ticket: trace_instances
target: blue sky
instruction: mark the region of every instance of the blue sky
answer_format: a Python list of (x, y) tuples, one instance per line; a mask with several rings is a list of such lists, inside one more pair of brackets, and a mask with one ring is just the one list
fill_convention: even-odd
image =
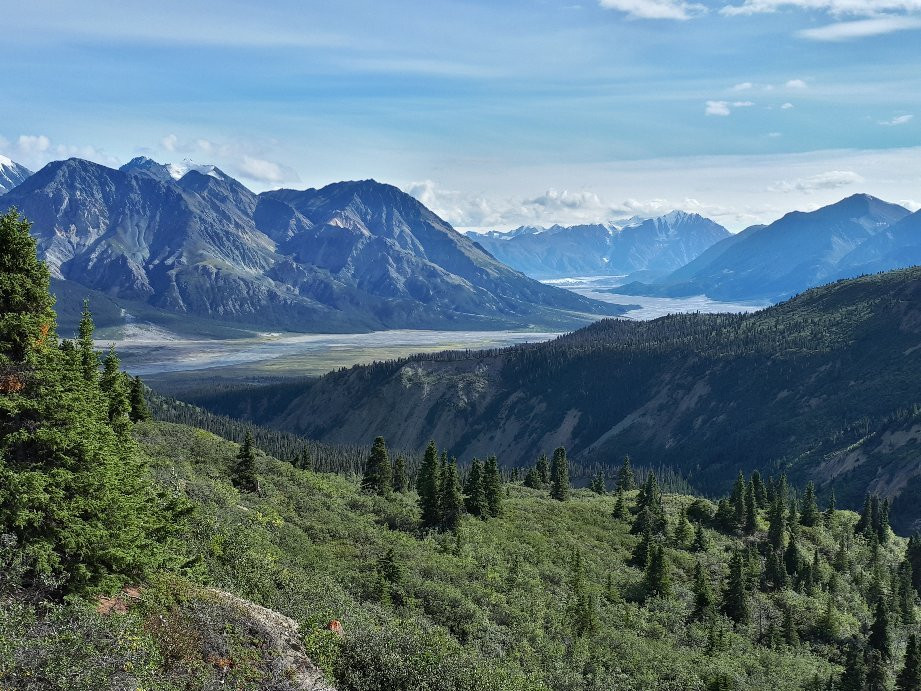
[(921, 0), (737, 0), (701, 3), (678, 0), (329, 1), (269, 2), (59, 2), (0, 3), (5, 21), (0, 89), (0, 152), (33, 168), (72, 154), (115, 165), (143, 153), (159, 160), (215, 163), (254, 188), (319, 186), (335, 180), (374, 177), (409, 190), (459, 227), (508, 227), (523, 223), (580, 222), (681, 208), (709, 215), (735, 229), (862, 190), (918, 208), (921, 189)]

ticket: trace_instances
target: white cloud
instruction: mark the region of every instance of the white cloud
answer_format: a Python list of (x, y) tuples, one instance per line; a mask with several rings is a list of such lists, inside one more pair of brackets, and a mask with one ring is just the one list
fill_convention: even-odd
[(780, 181), (769, 187), (769, 191), (776, 192), (813, 192), (819, 190), (832, 190), (864, 182), (864, 178), (855, 172), (849, 171), (834, 170), (789, 181)]
[(234, 172), (248, 179), (265, 183), (280, 183), (288, 181), (294, 182), (299, 179), (295, 172), (278, 163), (267, 160), (244, 155), (240, 161), (231, 168)]
[(789, 89), (806, 89), (807, 85), (805, 81), (801, 79), (792, 79), (786, 82), (785, 87)]
[(898, 126), (906, 124), (910, 122), (914, 118), (913, 114), (903, 114), (884, 121), (879, 121), (878, 125), (879, 124), (885, 126)]
[(743, 82), (737, 84), (733, 86), (733, 90), (738, 91), (751, 90), (754, 85), (750, 82)]
[(850, 21), (838, 22), (819, 27), (799, 31), (797, 35), (803, 38), (819, 41), (834, 42), (883, 35), (904, 30), (921, 29), (921, 18), (902, 16), (889, 16)]
[(601, 7), (622, 12), (629, 17), (640, 19), (667, 19), (683, 21), (706, 12), (706, 7), (700, 4), (688, 3), (681, 0), (599, 0)]
[(790, 8), (811, 11), (823, 11), (836, 16), (855, 16), (874, 17), (889, 12), (912, 12), (921, 11), (921, 0), (743, 0), (741, 5), (726, 5), (719, 11), (726, 15), (749, 15), (763, 13), (771, 13)]
[(19, 135), (17, 142), (17, 147), (21, 155), (28, 156), (33, 156), (45, 153), (51, 147), (51, 141), (46, 135)]
[(767, 136), (770, 138), (778, 138), (782, 137), (782, 133), (774, 131), (775, 132), (769, 132)]
[(796, 106), (789, 102), (785, 102), (779, 107), (784, 110), (791, 109), (792, 109)]
[(737, 101), (733, 102), (725, 101), (707, 101), (705, 105), (705, 114), (709, 116), (729, 116), (734, 108), (751, 107), (755, 103), (748, 101)]
[(177, 151), (178, 141), (177, 135), (173, 134), (167, 134), (161, 141), (162, 148), (169, 152), (173, 152)]

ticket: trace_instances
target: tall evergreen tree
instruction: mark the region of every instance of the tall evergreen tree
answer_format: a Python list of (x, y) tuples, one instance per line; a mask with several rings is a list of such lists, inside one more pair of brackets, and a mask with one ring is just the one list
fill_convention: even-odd
[(83, 303), (83, 308), (79, 327), (78, 346), (84, 378), (89, 382), (97, 382), (99, 375), (99, 361), (93, 340), (94, 324), (89, 305), (89, 301), (85, 299)]
[(814, 483), (811, 481), (807, 483), (804, 495), (803, 494), (802, 510), (800, 514), (800, 521), (803, 526), (814, 526), (819, 522), (820, 515), (816, 501)]
[(903, 666), (897, 677), (895, 687), (896, 691), (921, 691), (921, 651), (918, 644), (916, 633), (911, 633), (908, 638), (905, 654)]
[(631, 461), (629, 456), (625, 456), (617, 475), (616, 484), (617, 491), (627, 492), (635, 489), (635, 481), (634, 472), (631, 465)]
[(392, 469), (385, 441), (383, 437), (378, 436), (374, 441), (368, 457), (361, 482), (361, 486), (364, 491), (380, 495), (388, 495), (392, 489)]
[(784, 503), (779, 498), (775, 498), (769, 513), (769, 521), (768, 540), (771, 546), (777, 550), (783, 550), (785, 546), (785, 539), (786, 535), (785, 526), (785, 512)]
[(129, 396), (130, 409), (129, 414), (131, 420), (136, 423), (150, 420), (152, 418), (146, 399), (144, 385), (139, 377), (131, 377)]
[(833, 516), (836, 509), (836, 498), (835, 493), (833, 488), (832, 488), (829, 495), (827, 507), (824, 513), (826, 519), (831, 519)]
[(730, 499), (733, 509), (735, 527), (740, 529), (744, 527), (746, 514), (746, 485), (744, 476), (740, 470), (735, 482)]
[(441, 526), (444, 530), (455, 531), (459, 525), (464, 508), (463, 494), (456, 462), (452, 460), (443, 467), (439, 506), (441, 519)]
[(877, 650), (871, 649), (867, 656), (867, 670), (864, 691), (889, 691), (887, 667), (885, 657)]
[(612, 514), (615, 519), (622, 520), (627, 520), (629, 517), (629, 512), (627, 508), (624, 493), (622, 490), (618, 490), (617, 497)]
[(251, 432), (247, 431), (237, 454), (235, 464), (232, 475), (232, 482), (239, 490), (247, 492), (255, 492), (258, 488), (258, 480), (255, 468), (255, 452), (253, 444), (253, 438)]
[(565, 501), (569, 499), (571, 490), (569, 476), (569, 471), (568, 462), (565, 449), (559, 446), (554, 452), (551, 463), (551, 485), (550, 496), (559, 501)]
[(892, 652), (890, 626), (888, 609), (885, 602), (882, 597), (877, 600), (874, 615), (874, 620), (871, 626), (867, 641), (868, 645), (873, 649), (878, 651), (883, 660), (889, 660)]
[(675, 527), (675, 545), (679, 548), (683, 549), (687, 547), (689, 542), (693, 536), (693, 530), (687, 517), (687, 510), (683, 506), (679, 514), (678, 522)]
[(104, 360), (104, 366), (102, 375), (100, 379), (100, 387), (108, 402), (108, 414), (109, 422), (118, 433), (123, 436), (128, 434), (130, 429), (130, 403), (124, 375), (121, 371), (120, 363), (113, 346)]
[(692, 550), (696, 552), (706, 552), (709, 547), (709, 542), (702, 524), (697, 522), (695, 529), (695, 534), (692, 546)]
[(502, 514), (502, 501), (503, 497), (502, 480), (501, 474), (496, 456), (492, 455), (487, 458), (484, 470), (484, 487), (489, 514), (490, 516), (497, 517)]
[(658, 543), (651, 547), (644, 576), (643, 588), (647, 597), (659, 596), (668, 597), (671, 591), (669, 566), (663, 546)]
[(404, 454), (398, 454), (393, 463), (392, 472), (392, 482), (393, 490), (400, 493), (405, 493), (409, 488), (409, 482), (406, 465), (406, 460)]
[(600, 470), (592, 479), (589, 486), (590, 489), (597, 494), (601, 495), (605, 495), (607, 492), (604, 475)]
[[(87, 379), (81, 353), (71, 345), (63, 348), (58, 341), (47, 267), (37, 259), (35, 243), (29, 232), (29, 224), (13, 210), (0, 216), (0, 531), (14, 536), (27, 583), (55, 583), (60, 591), (91, 593), (119, 586), (127, 580), (143, 578), (149, 570), (171, 559), (177, 545), (167, 544), (174, 520), (171, 501), (156, 494), (142, 457), (130, 435), (119, 435), (109, 422), (109, 401), (99, 387), (98, 368)], [(92, 344), (92, 320), (87, 309), (83, 337)]]
[(729, 560), (729, 577), (723, 593), (722, 610), (728, 617), (738, 624), (748, 622), (749, 612), (748, 595), (746, 591), (744, 560), (741, 553), (736, 551)]
[(544, 487), (548, 486), (551, 481), (551, 470), (549, 460), (545, 454), (541, 454), (538, 459), (536, 465), (536, 470), (540, 481)]
[(440, 504), (441, 484), (441, 466), (437, 449), (434, 441), (430, 441), (425, 452), (416, 483), (419, 496), (419, 503), (422, 515), (422, 522), (425, 527), (434, 528), (439, 526), (441, 522)]
[(487, 499), (484, 485), (483, 468), (482, 462), (478, 459), (474, 458), (471, 465), (464, 488), (464, 492), (466, 496), (464, 502), (467, 512), (476, 517), (487, 517), (489, 512)]
[(745, 508), (744, 529), (747, 534), (753, 534), (757, 529), (757, 500), (754, 482), (750, 481), (747, 487), (745, 497)]
[(693, 587), (694, 601), (694, 606), (692, 612), (692, 616), (696, 619), (700, 620), (708, 618), (712, 614), (714, 606), (714, 598), (711, 586), (708, 578), (700, 561), (698, 561), (695, 566)]
[(837, 691), (864, 691), (866, 676), (866, 671), (863, 652), (856, 644), (851, 644), (847, 650), (843, 671), (837, 687)]
[(759, 509), (763, 509), (769, 506), (767, 491), (761, 475), (758, 470), (753, 470), (751, 477), (751, 481), (754, 486), (756, 502)]

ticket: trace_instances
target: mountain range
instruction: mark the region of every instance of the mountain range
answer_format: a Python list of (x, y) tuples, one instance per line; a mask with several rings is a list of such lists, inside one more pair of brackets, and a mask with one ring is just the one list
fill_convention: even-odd
[(752, 226), (715, 244), (692, 261), (650, 284), (636, 283), (617, 288), (617, 293), (673, 296), (704, 295), (720, 300), (782, 300), (809, 288), (838, 279), (909, 266), (921, 263), (921, 213), (911, 214), (907, 209), (864, 194), (858, 194), (812, 212), (792, 212), (768, 225)]
[(540, 283), (507, 267), (400, 189), (371, 180), (335, 183), (321, 189), (279, 190), (256, 194), (214, 166), (163, 165), (142, 156), (117, 170), (78, 158), (52, 162), (2, 196), (0, 210), (14, 206), (32, 222), (41, 255), (68, 293), (92, 290), (116, 300), (123, 310), (154, 308), (168, 314), (295, 331), (362, 331), (392, 328), (519, 328), (532, 326), (566, 328), (623, 310)]
[(916, 460), (921, 435), (921, 267), (842, 281), (812, 290), (779, 305), (751, 314), (685, 314), (649, 321), (603, 320), (550, 342), (476, 353), (458, 352), (427, 355), (334, 372), (316, 380), (194, 396), (193, 401), (219, 412), (331, 442), (367, 442), (380, 433), (404, 449), (422, 449), (434, 437), (459, 458), (484, 457), (494, 452), (511, 465), (529, 465), (540, 454), (564, 445), (579, 463), (616, 467), (625, 454), (644, 466), (663, 464), (678, 469), (699, 491), (726, 492), (740, 469), (776, 475), (784, 471), (800, 486), (813, 479), (825, 497), (833, 490), (842, 506), (859, 507), (867, 489), (894, 498), (893, 519), (905, 531), (921, 525), (921, 471)]
[(605, 275), (624, 276), (644, 272), (646, 278), (663, 276), (690, 262), (715, 243), (730, 237), (730, 233), (722, 226), (697, 214), (675, 211), (657, 218), (646, 219), (634, 218), (614, 223), (567, 226), (556, 225), (549, 228), (525, 226), (503, 233), (494, 231), (477, 236), (477, 242), (501, 261), (522, 272), (539, 279)]

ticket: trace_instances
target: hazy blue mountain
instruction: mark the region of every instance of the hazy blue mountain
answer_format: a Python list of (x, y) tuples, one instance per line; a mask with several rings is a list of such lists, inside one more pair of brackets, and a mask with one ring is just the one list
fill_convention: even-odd
[[(891, 257), (890, 263), (880, 260), (879, 268), (898, 268), (916, 263), (900, 259), (899, 240), (912, 234), (910, 228), (901, 231), (886, 244), (886, 232), (910, 213), (902, 207), (862, 193), (812, 212), (793, 212), (766, 226), (754, 226), (715, 245), (688, 264), (652, 285), (634, 284), (626, 287), (624, 293), (679, 295), (705, 294), (714, 299), (731, 300), (780, 300), (831, 280), (859, 275), (873, 264), (875, 253)], [(858, 249), (867, 243), (867, 249), (864, 254)]]
[(32, 171), (4, 156), (0, 154), (0, 195), (5, 194), (20, 184), (32, 174)]
[(878, 233), (864, 242), (844, 257), (839, 264), (839, 277), (864, 273), (873, 273), (913, 265), (921, 265), (921, 210), (905, 217), (898, 222)]
[(584, 275), (626, 275), (644, 271), (654, 275), (668, 273), (689, 262), (715, 243), (729, 236), (729, 232), (721, 226), (698, 215), (676, 211), (654, 219), (629, 219), (620, 223), (579, 225), (567, 227), (557, 225), (546, 229), (523, 227), (507, 233), (490, 233), (477, 236), (477, 241), (499, 260), (531, 276), (544, 279)]
[(3, 198), (0, 207), (17, 206), (33, 223), (39, 246), (55, 277), (125, 300), (173, 312), (229, 322), (310, 331), (344, 331), (386, 328), (507, 328), (575, 325), (593, 315), (616, 314), (621, 310), (536, 282), (501, 264), (410, 196), (391, 186), (371, 181), (337, 183), (318, 190), (279, 190), (258, 195), (213, 166), (164, 165), (139, 157), (117, 171), (79, 158), (51, 163)]

